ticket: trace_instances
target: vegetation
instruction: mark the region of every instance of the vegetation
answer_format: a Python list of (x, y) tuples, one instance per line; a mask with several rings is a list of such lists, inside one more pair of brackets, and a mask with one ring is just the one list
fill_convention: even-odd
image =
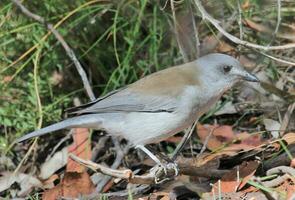
[[(146, 75), (164, 68), (192, 60), (203, 54), (214, 51), (240, 56), (242, 62), (249, 69), (260, 75), (275, 87), (264, 87), (263, 92), (246, 94), (237, 89), (227, 93), (214, 109), (201, 118), (202, 123), (230, 124), (238, 130), (250, 130), (261, 133), (268, 139), (272, 135), (264, 127), (263, 119), (270, 118), (280, 121), (289, 105), (294, 102), (294, 67), (285, 63), (277, 62), (261, 54), (261, 52), (294, 63), (294, 48), (278, 50), (270, 53), (239, 45), (220, 35), (211, 23), (203, 20), (193, 1), (174, 1), (175, 13), (169, 1), (143, 0), (121, 0), (117, 1), (101, 0), (79, 0), (71, 1), (49, 0), (44, 1), (24, 0), (23, 4), (28, 10), (45, 18), (46, 22), (51, 23), (73, 50), (87, 74), (96, 97), (133, 82)], [(67, 116), (65, 109), (74, 106), (75, 98), (84, 103), (89, 102), (80, 77), (73, 63), (54, 35), (43, 25), (22, 13), (10, 0), (0, 0), (0, 7), (0, 151), (2, 157), (6, 157), (13, 161), (13, 165), (0, 167), (0, 171), (14, 171), (30, 147), (12, 144), (15, 139), (31, 131), (59, 121)], [(295, 3), (291, 1), (249, 0), (234, 0), (218, 1), (210, 0), (203, 4), (209, 13), (221, 22), (226, 30), (231, 34), (246, 41), (265, 46), (273, 46), (294, 42), (294, 13)], [(242, 113), (214, 115), (228, 103), (239, 105), (245, 102), (248, 97), (250, 100), (249, 105), (242, 109)], [(35, 155), (25, 163), (29, 166), (40, 165), (45, 160)], [(58, 140), (51, 136), (52, 144), (44, 140), (40, 149), (51, 150)], [(166, 142), (161, 148), (168, 153), (172, 152), (176, 145)], [(265, 111), (261, 101), (277, 102)], [(294, 130), (294, 123), (290, 122), (287, 130)], [(193, 28), (194, 22), (197, 26), (197, 38)], [(288, 147), (282, 145), (289, 156)], [(249, 96), (241, 98), (241, 93)], [(113, 157), (108, 157), (110, 164)], [(280, 9), (276, 3), (280, 1)], [(258, 99), (252, 96), (259, 95)], [(11, 195), (7, 192), (2, 194)]]

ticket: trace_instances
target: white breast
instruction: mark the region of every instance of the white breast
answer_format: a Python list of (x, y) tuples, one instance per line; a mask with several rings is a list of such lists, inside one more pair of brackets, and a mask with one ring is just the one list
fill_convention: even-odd
[(115, 121), (111, 120), (105, 120), (104, 126), (109, 133), (122, 136), (127, 139), (135, 145), (140, 144), (146, 144), (154, 142), (158, 142), (171, 136), (185, 129), (195, 121), (198, 116), (192, 116), (192, 111), (195, 104), (197, 92), (195, 87), (190, 86), (185, 89), (183, 93), (179, 99), (179, 104), (178, 108), (175, 112), (171, 113), (167, 112), (151, 113), (136, 112), (126, 113), (120, 113), (120, 120)]

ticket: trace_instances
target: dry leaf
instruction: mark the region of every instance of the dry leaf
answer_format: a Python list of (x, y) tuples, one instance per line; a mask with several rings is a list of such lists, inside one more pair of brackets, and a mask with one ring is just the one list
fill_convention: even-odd
[(266, 130), (269, 131), (274, 138), (279, 138), (280, 134), (280, 130), (281, 124), (277, 121), (270, 119), (263, 119), (263, 122)]
[(295, 143), (295, 133), (289, 133), (285, 134), (282, 138), (283, 140), (287, 142), (288, 145)]
[(60, 151), (56, 153), (48, 160), (41, 166), (40, 173), (39, 177), (44, 180), (44, 179), (48, 179), (51, 176), (58, 170), (63, 167), (67, 164), (68, 156), (68, 148), (66, 147)]
[(197, 133), (199, 137), (203, 143), (205, 142), (207, 137), (211, 134), (207, 144), (207, 148), (211, 150), (214, 150), (220, 147), (226, 142), (230, 142), (233, 140), (234, 136), (234, 132), (233, 132), (231, 127), (229, 126), (209, 125), (204, 125), (198, 124), (197, 127)]
[[(74, 141), (72, 145), (68, 148), (68, 152), (73, 154), (85, 160), (90, 160), (91, 158), (91, 146), (89, 137), (89, 133), (88, 129), (84, 128), (77, 128), (76, 127), (75, 132), (73, 135), (73, 139)], [(86, 168), (82, 165), (76, 162), (69, 157), (66, 169), (67, 172), (83, 172), (85, 169)]]
[(17, 183), (19, 184), (20, 188), (20, 190), (17, 195), (20, 196), (25, 196), (30, 193), (31, 190), (35, 188), (41, 188), (42, 186), (42, 185), (41, 181), (31, 175), (22, 173), (18, 173), (14, 174), (13, 172), (4, 172), (6, 173), (1, 173), (0, 182), (0, 192), (4, 191), (10, 188), (12, 184)]
[(43, 188), (46, 189), (50, 189), (54, 187), (55, 187), (54, 181), (55, 182), (57, 180), (59, 180), (59, 176), (57, 174), (53, 174), (52, 176), (47, 179), (48, 180), (43, 181)]
[(53, 188), (44, 192), (42, 198), (44, 200), (52, 200), (62, 198), (60, 197), (67, 198), (76, 198), (80, 195), (84, 194), (88, 194), (92, 193), (95, 189), (95, 188), (87, 172), (80, 173), (74, 172), (66, 172), (64, 178), (60, 183), (60, 184)]
[[(235, 168), (228, 173), (224, 175), (224, 176), (221, 180), (220, 185), (222, 193), (226, 193), (235, 192), (239, 189), (241, 189), (254, 174), (259, 164), (257, 161), (252, 161), (248, 162), (243, 162), (239, 167), (239, 180), (237, 180), (237, 168)], [(218, 188), (218, 182), (216, 182), (213, 187), (211, 192), (215, 191), (215, 194), (217, 194), (216, 188)]]

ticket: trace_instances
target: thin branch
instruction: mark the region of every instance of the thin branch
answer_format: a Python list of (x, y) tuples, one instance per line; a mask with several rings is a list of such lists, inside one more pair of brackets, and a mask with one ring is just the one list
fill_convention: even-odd
[[(112, 177), (124, 179), (134, 184), (152, 184), (156, 183), (156, 179), (159, 177), (156, 177), (157, 173), (161, 170), (160, 166), (153, 167), (148, 174), (141, 175), (137, 175), (133, 173), (130, 169), (122, 170), (115, 170), (93, 162), (89, 160), (84, 160), (70, 153), (70, 157), (77, 162), (91, 169)], [(179, 174), (194, 176), (213, 178), (221, 178), (224, 174), (228, 172), (228, 170), (209, 169), (208, 167), (204, 166), (198, 167), (194, 166), (193, 162), (189, 159), (184, 159), (178, 161), (177, 165), (179, 166)], [(167, 169), (167, 174), (174, 174), (174, 169), (170, 168), (172, 169)], [(161, 178), (165, 179), (168, 177), (163, 177)]]
[(279, 50), (291, 48), (295, 48), (295, 43), (291, 43), (283, 45), (273, 46), (264, 46), (249, 42), (242, 40), (235, 36), (229, 33), (224, 29), (222, 27), (220, 24), (220, 22), (212, 17), (204, 8), (199, 0), (194, 0), (196, 5), (200, 12), (204, 20), (208, 20), (214, 27), (226, 37), (233, 42), (237, 44), (243, 45), (249, 47), (263, 50), (267, 51), (272, 50)]
[(278, 32), (281, 21), (281, 0), (277, 0), (277, 21), (275, 29), (272, 35), (272, 38), (269, 44), (270, 46), (271, 44), (275, 38)]
[(238, 11), (239, 15), (238, 22), (240, 34), (240, 39), (243, 40), (243, 33), (242, 18), (242, 13), (241, 4), (240, 0), (237, 0)]
[(283, 59), (272, 56), (263, 52), (259, 51), (259, 53), (275, 61), (279, 63), (290, 65), (295, 66), (295, 62), (288, 61)]
[(179, 26), (177, 22), (176, 15), (175, 11), (174, 0), (170, 0), (170, 4), (171, 8), (173, 21), (175, 34), (176, 36), (176, 40), (181, 54), (184, 61), (187, 62), (189, 61), (188, 56), (183, 47), (180, 41), (180, 37), (178, 29), (178, 25)]
[(91, 88), (86, 74), (84, 70), (73, 51), (70, 47), (65, 41), (58, 31), (55, 30), (52, 24), (46, 23), (45, 19), (42, 17), (38, 15), (33, 13), (26, 8), (19, 0), (12, 0), (13, 3), (27, 16), (45, 25), (47, 28), (49, 30), (54, 34), (56, 38), (61, 44), (65, 50), (68, 56), (73, 62), (74, 63), (79, 74), (81, 78), (85, 89), (87, 94), (92, 101), (96, 100), (93, 92)]
[(199, 58), (200, 56), (200, 47), (201, 43), (200, 42), (198, 29), (195, 19), (193, 12), (193, 10), (191, 5), (189, 2), (189, 11), (191, 16), (193, 29), (195, 38), (196, 40), (195, 49), (196, 47), (196, 58)]
[(286, 133), (286, 130), (290, 121), (291, 117), (292, 114), (295, 108), (295, 102), (289, 105), (287, 110), (284, 116), (283, 120), (281, 124), (280, 130), (283, 130), (281, 131), (280, 131), (282, 136), (283, 135)]

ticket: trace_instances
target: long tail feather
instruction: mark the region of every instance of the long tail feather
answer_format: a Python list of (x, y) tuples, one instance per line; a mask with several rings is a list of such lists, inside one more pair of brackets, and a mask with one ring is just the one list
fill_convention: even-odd
[(28, 139), (44, 135), (50, 132), (56, 131), (61, 129), (72, 128), (80, 127), (87, 128), (97, 128), (102, 121), (102, 118), (96, 114), (91, 114), (93, 115), (87, 115), (79, 116), (71, 118), (65, 120), (52, 125), (46, 127), (35, 131), (28, 134), (16, 140), (16, 142), (21, 142)]

